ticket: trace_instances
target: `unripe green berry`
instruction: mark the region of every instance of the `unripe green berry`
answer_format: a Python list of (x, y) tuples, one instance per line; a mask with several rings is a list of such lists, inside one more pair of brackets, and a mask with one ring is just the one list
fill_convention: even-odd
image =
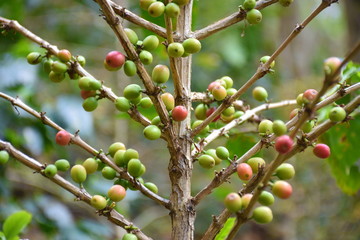
[(47, 177), (51, 178), (55, 176), (57, 173), (57, 169), (55, 165), (51, 164), (49, 165), (47, 165), (44, 171), (44, 173)]
[(140, 160), (138, 159), (132, 159), (128, 162), (127, 166), (127, 170), (130, 175), (134, 177), (138, 177), (141, 176), (141, 172), (142, 164)]
[(287, 163), (283, 163), (275, 170), (275, 174), (279, 179), (283, 180), (287, 180), (292, 179), (295, 175), (295, 170), (293, 166), (291, 164)]
[(7, 163), (9, 159), (9, 155), (7, 151), (3, 150), (1, 150), (0, 153), (0, 164), (3, 165), (1, 164), (5, 164)]
[(107, 179), (109, 180), (113, 180), (116, 176), (116, 171), (112, 168), (108, 166), (106, 166), (102, 169), (101, 173), (102, 171), (102, 176)]
[(245, 0), (243, 4), (244, 9), (248, 11), (252, 9), (256, 6), (256, 0)]
[(200, 41), (194, 38), (187, 38), (182, 44), (186, 53), (192, 54), (197, 53), (201, 50), (201, 45)]
[(303, 93), (302, 93), (298, 95), (296, 99), (297, 104), (301, 107), (301, 105), (302, 107), (304, 103), (305, 103), (303, 99)]
[(118, 97), (115, 101), (115, 105), (116, 109), (123, 112), (127, 112), (131, 107), (129, 100), (124, 97)]
[(155, 184), (150, 182), (146, 182), (145, 184), (144, 182), (144, 186), (150, 190), (152, 192), (156, 194), (158, 193), (158, 188)]
[[(264, 56), (260, 58), (260, 62), (263, 64), (265, 64), (270, 58), (270, 56)], [(273, 67), (274, 69), (275, 63), (275, 61), (273, 60), (270, 65), (271, 70)]]
[(138, 237), (137, 239), (136, 235), (129, 233), (128, 233), (124, 235), (122, 239), (123, 240), (138, 240)]
[(98, 106), (98, 102), (96, 98), (97, 97), (90, 97), (86, 99), (85, 99), (82, 105), (85, 111), (89, 112), (94, 111), (97, 107)]
[(76, 59), (81, 66), (84, 67), (86, 63), (86, 60), (84, 56), (82, 56), (80, 55), (76, 57)]
[(217, 165), (221, 163), (222, 161), (223, 160), (219, 158), (216, 154), (216, 150), (214, 149), (208, 149), (206, 152), (206, 154), (212, 156), (215, 161), (215, 165)]
[(224, 81), (226, 84), (226, 89), (228, 89), (232, 88), (233, 84), (233, 79), (228, 76), (225, 76), (220, 79), (220, 80)]
[(206, 117), (206, 112), (208, 108), (207, 105), (200, 103), (202, 104), (197, 105), (194, 111), (195, 117), (200, 120), (204, 120), (207, 116)]
[(78, 85), (80, 89), (85, 90), (91, 90), (90, 87), (90, 83), (92, 79), (88, 77), (83, 77), (78, 80)]
[(235, 94), (237, 91), (235, 88), (228, 88), (227, 90), (226, 88), (227, 96), (231, 96)]
[(148, 36), (143, 40), (142, 45), (144, 50), (151, 51), (155, 50), (158, 46), (159, 44), (159, 40), (157, 36), (153, 35), (150, 35)]
[(157, 126), (153, 125), (148, 125), (143, 131), (144, 136), (148, 139), (151, 140), (155, 140), (161, 137), (161, 131)]
[(129, 100), (133, 100), (137, 98), (141, 95), (141, 87), (139, 85), (135, 84), (130, 84), (124, 88), (123, 93), (124, 97)]
[(227, 148), (222, 146), (220, 146), (216, 148), (216, 154), (219, 158), (223, 160), (227, 160), (229, 157), (229, 152)]
[(180, 9), (179, 5), (176, 4), (176, 3), (170, 2), (172, 3), (168, 3), (165, 8), (165, 13), (168, 17), (173, 18), (177, 18), (180, 14)]
[(124, 160), (125, 166), (126, 166), (130, 160), (131, 159), (138, 159), (139, 157), (139, 155), (137, 151), (133, 149), (130, 148), (126, 150), (126, 153), (125, 151), (123, 158), (124, 156)]
[(146, 97), (142, 98), (139, 104), (140, 107), (145, 108), (149, 108), (153, 106), (153, 104), (150, 98), (149, 97)]
[(65, 171), (69, 170), (70, 166), (70, 164), (68, 160), (64, 159), (60, 159), (55, 162), (55, 167), (56, 165), (57, 170), (61, 171)]
[(274, 203), (275, 199), (274, 197), (270, 192), (266, 191), (262, 191), (258, 199), (258, 201), (261, 205), (268, 206), (272, 205)]
[(253, 173), (257, 174), (260, 166), (265, 166), (266, 163), (263, 158), (259, 157), (254, 157), (252, 158), (251, 158), (246, 162), (251, 166)]
[(257, 223), (264, 224), (271, 222), (273, 218), (273, 216), (272, 212), (270, 208), (266, 206), (262, 206), (254, 209), (252, 217)]
[(227, 108), (222, 112), (223, 115), (228, 117), (233, 115), (235, 112), (235, 108), (232, 106), (231, 106)]
[(232, 212), (236, 212), (240, 210), (241, 210), (242, 206), (242, 201), (240, 195), (236, 193), (229, 193), (226, 197), (224, 201), (225, 206), (228, 210)]
[(101, 210), (105, 208), (107, 204), (107, 203), (106, 199), (102, 196), (98, 195), (94, 195), (91, 199), (90, 202), (91, 206), (92, 206), (98, 210)]
[(108, 151), (111, 157), (115, 157), (114, 156), (118, 150), (126, 150), (126, 149), (125, 145), (121, 142), (116, 142), (112, 144), (111, 144), (108, 149)]
[(242, 111), (236, 111), (233, 116), (234, 119), (239, 118), (244, 115), (244, 112)]
[(184, 48), (182, 44), (177, 42), (172, 42), (174, 43), (170, 43), (167, 48), (168, 55), (171, 57), (181, 57), (184, 53)]
[(139, 55), (140, 60), (144, 65), (148, 65), (152, 63), (153, 59), (153, 58), (152, 54), (148, 51), (144, 50), (142, 50)]
[(260, 11), (256, 9), (251, 9), (253, 10), (248, 11), (246, 17), (246, 18), (250, 25), (251, 24), (256, 24), (260, 23), (262, 19), (262, 15)]
[(51, 70), (56, 73), (65, 73), (67, 70), (68, 69), (66, 64), (58, 61), (54, 61), (51, 66)]
[[(194, 129), (198, 126), (204, 121), (202, 120), (198, 120), (194, 121), (192, 125), (192, 129)], [(200, 134), (204, 134), (208, 132), (210, 129), (208, 125), (200, 132)]]
[(27, 57), (27, 62), (30, 64), (35, 65), (41, 62), (42, 58), (40, 53), (38, 52), (32, 52), (28, 54)]
[(124, 30), (130, 42), (134, 45), (138, 42), (138, 37), (136, 33), (136, 32), (129, 28), (125, 28)]
[(273, 124), (272, 121), (265, 119), (261, 121), (258, 127), (258, 130), (260, 134), (269, 134), (273, 133), (273, 129), (272, 128)]
[(344, 108), (340, 107), (335, 107), (331, 109), (328, 116), (331, 121), (334, 122), (338, 122), (343, 121), (346, 117), (346, 110), (345, 112)]
[(130, 100), (130, 104), (131, 103), (134, 105), (139, 105), (143, 97), (142, 98), (142, 93), (140, 93), (140, 94), (137, 98)]
[(83, 162), (82, 166), (83, 164), (83, 166), (86, 170), (87, 174), (91, 174), (97, 171), (98, 167), (98, 163), (96, 159), (94, 158), (88, 158)]
[(209, 169), (214, 167), (215, 165), (215, 161), (213, 157), (209, 155), (205, 154), (201, 156), (198, 159), (200, 166), (202, 166), (204, 168)]
[(55, 73), (54, 71), (50, 71), (49, 75), (49, 79), (53, 82), (57, 82), (56, 83), (60, 82), (66, 78), (64, 77), (66, 77), (64, 73)]
[(314, 122), (313, 120), (308, 120), (310, 121), (306, 121), (303, 125), (302, 128), (301, 128), (304, 133), (308, 133), (312, 131), (313, 128), (315, 123)]
[(156, 0), (140, 0), (140, 7), (145, 10), (147, 11), (149, 7), (152, 3), (156, 2)]
[(188, 4), (190, 0), (175, 0), (171, 1), (181, 6), (184, 5)]
[(87, 173), (85, 168), (81, 165), (74, 165), (71, 169), (70, 174), (73, 181), (77, 183), (81, 183), (85, 181), (87, 176)]
[(287, 132), (287, 128), (285, 123), (283, 121), (279, 120), (276, 120), (273, 122), (272, 129), (275, 135), (279, 136), (283, 135)]
[(128, 76), (133, 76), (135, 75), (137, 70), (136, 66), (134, 62), (130, 60), (127, 60), (124, 65), (124, 73)]
[(121, 167), (125, 167), (127, 163), (125, 161), (124, 155), (126, 151), (127, 150), (118, 150), (115, 154), (113, 158), (116, 165)]
[(252, 94), (253, 98), (256, 99), (256, 100), (261, 102), (262, 101), (266, 101), (268, 96), (268, 94), (265, 88), (258, 86), (253, 89)]
[(250, 202), (253, 195), (248, 193), (248, 194), (243, 195), (241, 198), (242, 202), (242, 206), (241, 209), (243, 209), (247, 208), (247, 207)]
[(165, 65), (160, 65), (160, 64), (155, 66), (152, 72), (152, 80), (156, 83), (161, 84), (166, 83), (169, 79), (170, 75), (170, 71), (168, 67)]
[(148, 10), (149, 14), (153, 17), (157, 17), (161, 16), (164, 12), (165, 11), (165, 7), (164, 3), (160, 2), (161, 1), (157, 1), (153, 3), (152, 3), (147, 10)]
[(51, 71), (51, 66), (53, 62), (53, 60), (51, 59), (45, 59), (45, 61), (43, 63), (43, 68), (44, 70), (48, 75)]
[(101, 82), (95, 79), (91, 78), (90, 79), (89, 86), (89, 90), (94, 90), (92, 91), (100, 90), (102, 85), (101, 86)]
[(161, 120), (159, 116), (154, 117), (151, 121), (151, 124), (154, 125), (159, 125), (161, 122)]

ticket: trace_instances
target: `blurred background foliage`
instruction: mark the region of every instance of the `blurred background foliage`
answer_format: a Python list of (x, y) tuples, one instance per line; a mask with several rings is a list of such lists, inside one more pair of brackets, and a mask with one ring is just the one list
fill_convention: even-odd
[[(289, 201), (277, 200), (273, 208), (275, 219), (268, 225), (246, 224), (239, 233), (237, 239), (247, 240), (268, 239), (328, 239), (360, 239), (360, 196), (357, 190), (360, 182), (348, 183), (359, 177), (359, 152), (356, 147), (360, 125), (358, 119), (348, 124), (341, 124), (328, 133), (322, 140), (332, 145), (335, 157), (325, 161), (315, 158), (309, 149), (289, 160), (297, 170), (296, 178), (290, 181), (294, 188), (294, 195)], [(46, 52), (20, 35), (11, 33), (0, 35), (0, 90), (12, 96), (17, 96), (36, 110), (41, 111), (72, 133), (79, 129), (82, 138), (98, 149), (106, 149), (113, 141), (120, 141), (140, 152), (140, 159), (148, 167), (143, 179), (156, 183), (163, 197), (169, 196), (169, 179), (166, 173), (168, 156), (163, 140), (151, 141), (142, 138), (142, 127), (116, 111), (112, 103), (102, 99), (98, 108), (94, 113), (86, 113), (81, 106), (82, 101), (75, 81), (68, 80), (59, 84), (50, 82), (42, 67), (28, 65), (25, 56), (32, 51)], [(75, 55), (84, 55), (87, 60), (86, 69), (97, 78), (113, 89), (116, 94), (121, 95), (123, 87), (130, 83), (141, 83), (137, 77), (128, 78), (121, 72), (107, 72), (102, 63), (107, 52), (121, 48), (111, 30), (100, 17), (97, 5), (91, 0), (1, 0), (0, 5), (0, 16), (17, 20), (30, 30), (60, 48), (67, 48)], [(73, 196), (16, 162), (12, 161), (6, 166), (0, 166), (0, 223), (15, 210), (25, 209), (33, 214), (33, 220), (25, 235), (29, 239), (70, 239), (116, 239), (123, 235), (123, 230), (110, 224), (103, 218), (97, 217), (92, 208), (74, 200)], [(320, 1), (296, 1), (287, 9), (276, 4), (263, 10), (263, 22), (255, 26), (239, 23), (202, 41), (203, 51), (193, 56), (192, 91), (204, 91), (210, 82), (227, 75), (234, 79), (234, 87), (239, 88), (256, 70), (259, 58), (264, 55), (270, 55), (299, 22), (303, 20)], [(320, 89), (323, 75), (322, 60), (331, 56), (343, 57), (354, 41), (359, 38), (359, 1), (341, 1), (327, 9), (306, 28), (277, 59), (276, 72), (259, 80), (256, 84), (267, 87), (271, 101), (294, 98), (308, 88)], [(90, 156), (77, 146), (60, 147), (54, 144), (55, 131), (19, 109), (13, 108), (9, 102), (0, 100), (0, 138), (6, 140), (43, 163), (50, 163), (65, 157), (74, 165)], [(170, 219), (166, 211), (137, 192), (128, 191), (126, 199), (117, 205), (118, 210), (155, 239), (169, 239)], [(236, 11), (241, 1), (194, 0), (193, 30), (201, 28)], [(197, 207), (196, 237), (200, 237), (211, 221), (211, 215), (220, 213), (223, 208), (222, 200), (226, 194), (242, 187), (235, 175), (231, 182), (216, 190)], [(257, 125), (247, 123), (243, 128), (248, 132), (215, 141), (211, 146), (226, 145), (233, 154), (241, 154), (260, 138), (253, 131)], [(104, 180), (98, 172), (86, 182), (85, 187), (92, 194), (104, 194), (113, 182)], [(213, 171), (205, 171), (195, 164), (193, 179), (194, 194), (207, 184), (213, 175)], [(142, 16), (163, 26), (163, 18), (155, 19), (138, 8), (138, 1), (125, 1), (115, 1)], [(264, 112), (266, 118), (287, 120), (291, 107)], [(161, 62), (166, 63), (165, 47), (159, 47), (154, 57), (154, 62), (148, 69)], [(124, 21), (124, 25), (133, 28), (141, 39), (151, 33)], [(274, 151), (266, 149), (260, 153), (267, 161), (271, 161), (275, 155)], [(257, 106), (248, 92), (242, 98), (252, 107)], [(148, 116), (154, 116), (154, 110), (143, 112)], [(167, 90), (172, 92), (172, 87), (169, 83)], [(223, 163), (216, 170), (227, 165)], [(347, 196), (337, 186), (342, 187)], [(346, 152), (343, 145), (347, 144)]]

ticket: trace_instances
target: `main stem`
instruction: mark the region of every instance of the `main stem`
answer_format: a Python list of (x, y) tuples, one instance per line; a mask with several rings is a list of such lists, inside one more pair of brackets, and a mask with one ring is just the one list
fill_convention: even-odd
[[(175, 152), (171, 153), (171, 157), (169, 165), (169, 172), (172, 188), (170, 199), (172, 206), (171, 216), (172, 224), (172, 240), (194, 240), (194, 230), (195, 212), (193, 204), (191, 200), (191, 178), (193, 166), (191, 155), (191, 140), (189, 137), (190, 115), (189, 113), (186, 120), (181, 122), (175, 123), (175, 131), (177, 138)], [(190, 114), (191, 102), (191, 90), (190, 86), (191, 80), (191, 55), (188, 57), (174, 59), (177, 70), (179, 74), (180, 83), (177, 87), (181, 89), (175, 89), (175, 99), (176, 105), (181, 105), (186, 107)], [(183, 7), (177, 22), (177, 30), (182, 42), (191, 32), (192, 8), (193, 1), (190, 0), (189, 4)]]

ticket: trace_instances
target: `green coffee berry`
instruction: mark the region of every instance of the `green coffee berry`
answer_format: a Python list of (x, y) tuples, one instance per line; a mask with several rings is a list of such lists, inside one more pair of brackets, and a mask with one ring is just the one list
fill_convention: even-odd
[(124, 88), (123, 93), (124, 97), (129, 100), (133, 100), (137, 98), (141, 95), (141, 87), (139, 85), (135, 84), (130, 84)]
[(124, 73), (128, 76), (134, 76), (136, 73), (137, 69), (135, 63), (133, 61), (127, 60), (124, 65)]
[(225, 116), (229, 116), (228, 117), (233, 115), (235, 112), (235, 108), (232, 106), (231, 106), (227, 108), (221, 113)]
[(153, 35), (150, 35), (148, 36), (143, 40), (142, 45), (144, 50), (151, 51), (155, 50), (158, 46), (159, 44), (159, 40), (157, 36)]
[(38, 52), (32, 52), (28, 54), (27, 57), (27, 62), (30, 64), (35, 65), (41, 62), (42, 58), (41, 54)]
[(117, 153), (115, 153), (113, 158), (116, 165), (121, 167), (125, 167), (127, 163), (125, 161), (124, 155), (126, 151), (125, 149), (123, 150), (119, 150), (115, 152)]
[(213, 158), (215, 162), (215, 165), (217, 165), (221, 163), (222, 161), (223, 160), (219, 158), (216, 154), (216, 150), (214, 149), (208, 149), (205, 153)]
[(51, 59), (45, 59), (45, 61), (43, 63), (43, 68), (44, 70), (48, 75), (51, 71), (51, 66), (53, 62), (53, 60)]
[(208, 108), (206, 104), (202, 104), (202, 103), (198, 105), (197, 105), (194, 111), (195, 117), (200, 120), (204, 120), (207, 116), (206, 117), (206, 112)]
[(145, 108), (149, 108), (153, 106), (153, 104), (150, 98), (149, 97), (146, 97), (142, 98), (139, 104), (140, 107)]
[(245, 0), (243, 4), (244, 9), (248, 11), (252, 9), (256, 6), (256, 0)]
[(121, 142), (116, 142), (112, 144), (111, 144), (108, 149), (108, 151), (111, 157), (114, 157), (115, 153), (119, 150), (126, 150), (126, 149), (125, 145)]
[(252, 218), (258, 223), (263, 224), (265, 224), (271, 222), (273, 218), (272, 212), (270, 208), (266, 206), (260, 206), (262, 207), (257, 207), (253, 212)]
[(136, 235), (129, 233), (128, 233), (124, 235), (122, 239), (123, 240), (138, 240), (138, 237), (137, 239)]
[[(198, 126), (204, 121), (201, 120), (198, 120), (194, 121), (192, 125), (192, 129), (194, 129)], [(208, 125), (200, 132), (200, 134), (204, 134), (208, 132), (210, 129)]]
[[(264, 64), (269, 61), (269, 59), (272, 57), (270, 56), (264, 56), (260, 58), (260, 63)], [(273, 67), (274, 69), (275, 63), (275, 61), (272, 61), (270, 65), (271, 70)]]
[(71, 169), (70, 174), (73, 181), (77, 183), (81, 183), (85, 181), (87, 176), (87, 173), (85, 168), (81, 165), (74, 165)]
[(141, 172), (142, 164), (140, 160), (138, 159), (132, 159), (128, 162), (127, 166), (127, 170), (130, 175), (134, 177), (138, 177), (141, 176)]
[(156, 0), (140, 0), (140, 7), (145, 10), (147, 11), (149, 7), (152, 3), (156, 2)]
[(143, 131), (144, 136), (148, 139), (151, 140), (155, 140), (161, 137), (161, 131), (157, 126), (153, 125), (148, 125)]
[(149, 14), (153, 17), (157, 17), (161, 16), (164, 12), (165, 11), (165, 7), (164, 3), (160, 2), (161, 1), (157, 1), (153, 3), (152, 3), (147, 10), (148, 10)]
[(262, 15), (260, 11), (256, 9), (251, 9), (253, 10), (248, 11), (246, 17), (246, 18), (250, 25), (251, 24), (256, 24), (260, 23), (262, 19)]
[(213, 157), (209, 155), (205, 154), (201, 156), (198, 159), (200, 166), (204, 167), (205, 168), (209, 169), (215, 166), (215, 161)]
[(253, 173), (258, 173), (258, 170), (260, 166), (265, 166), (266, 163), (263, 158), (259, 157), (255, 157), (251, 158), (246, 162), (251, 166)]
[(168, 81), (170, 75), (170, 71), (168, 67), (165, 65), (156, 65), (153, 70), (152, 73), (152, 80), (156, 83), (160, 84), (164, 83)]
[(44, 171), (44, 173), (47, 177), (51, 178), (55, 176), (57, 173), (57, 169), (55, 165), (51, 164), (49, 165), (47, 165)]
[(268, 96), (268, 94), (265, 88), (258, 86), (253, 89), (252, 94), (253, 98), (256, 99), (256, 100), (261, 102), (262, 101), (266, 101)]
[(140, 60), (144, 65), (148, 65), (152, 63), (153, 59), (153, 57), (151, 53), (145, 50), (142, 50), (139, 55)]
[(125, 165), (127, 165), (131, 158), (132, 159), (138, 159), (139, 157), (139, 155), (137, 151), (133, 149), (130, 148), (126, 150), (126, 153), (125, 151), (123, 158), (124, 156), (124, 161)]
[(272, 128), (273, 124), (272, 121), (265, 119), (261, 121), (258, 127), (258, 130), (260, 134), (269, 134), (273, 133), (273, 129)]
[(113, 180), (116, 176), (116, 171), (112, 168), (108, 166), (106, 166), (102, 169), (101, 173), (102, 171), (102, 176), (107, 179), (109, 180)]
[(91, 78), (87, 77), (83, 77), (78, 80), (78, 85), (80, 89), (85, 90), (91, 90), (90, 87), (90, 83), (92, 80)]
[(165, 13), (168, 17), (173, 18), (177, 18), (180, 14), (180, 9), (179, 5), (176, 4), (176, 3), (170, 2), (172, 3), (168, 3), (165, 8)]
[(293, 166), (291, 164), (287, 163), (283, 163), (275, 170), (275, 174), (279, 179), (283, 180), (287, 180), (292, 179), (295, 175), (295, 170)]
[(76, 57), (76, 59), (81, 66), (84, 67), (86, 63), (86, 60), (84, 56), (82, 56), (80, 55)]
[(82, 105), (85, 111), (89, 112), (94, 111), (97, 107), (98, 106), (98, 102), (96, 98), (97, 97), (90, 97), (86, 99), (85, 99)]
[(183, 45), (181, 43), (173, 42), (174, 43), (170, 43), (167, 48), (168, 55), (171, 57), (181, 57), (184, 53), (185, 51)]
[(137, 34), (133, 30), (129, 28), (125, 28), (124, 30), (130, 42), (134, 45), (138, 42), (138, 38)]
[(123, 112), (127, 112), (131, 107), (129, 100), (124, 97), (118, 97), (115, 101), (115, 105), (116, 109)]
[(338, 122), (343, 121), (346, 117), (346, 111), (341, 107), (335, 107), (331, 109), (328, 116), (331, 121), (334, 122)]
[(101, 210), (105, 208), (107, 204), (107, 203), (106, 199), (102, 196), (98, 195), (94, 195), (91, 199), (90, 202), (91, 206), (92, 206), (98, 210)]
[(144, 186), (150, 190), (152, 192), (156, 194), (158, 193), (158, 188), (155, 184), (150, 182), (146, 182), (145, 184), (144, 182)]
[(64, 159), (60, 159), (55, 162), (55, 167), (56, 165), (57, 170), (61, 171), (65, 171), (64, 172), (68, 170), (69, 170), (70, 166), (70, 164), (68, 160)]
[(200, 41), (194, 38), (188, 38), (190, 39), (186, 39), (182, 44), (185, 52), (191, 54), (198, 53), (201, 49), (201, 45)]
[(315, 124), (316, 123), (312, 120), (308, 120), (310, 121), (306, 121), (303, 125), (302, 128), (301, 128), (304, 133), (308, 133), (311, 132)]
[(60, 82), (66, 78), (64, 77), (66, 77), (64, 73), (56, 73), (52, 71), (50, 71), (49, 75), (49, 79), (53, 82)]
[(232, 88), (233, 84), (233, 82), (232, 78), (229, 77), (229, 76), (225, 76), (220, 79), (220, 80), (224, 81), (226, 84), (226, 89), (228, 89)]
[(218, 147), (216, 149), (216, 154), (219, 158), (223, 160), (227, 160), (229, 157), (229, 152), (227, 148), (222, 146)]
[(9, 159), (9, 155), (7, 151), (3, 150), (1, 150), (0, 153), (0, 164), (5, 164), (7, 163)]
[(66, 64), (58, 61), (54, 61), (51, 66), (51, 70), (56, 73), (65, 73), (67, 70), (68, 69)]
[(258, 202), (263, 205), (265, 206), (269, 206), (273, 204), (275, 200), (274, 196), (269, 192), (267, 191), (262, 191), (258, 199)]
[(272, 129), (275, 135), (279, 136), (283, 135), (287, 132), (287, 128), (285, 123), (283, 121), (279, 120), (276, 120), (273, 122)]
[(87, 174), (91, 174), (97, 171), (98, 167), (98, 163), (96, 159), (94, 158), (88, 158), (83, 162), (82, 166), (86, 169)]

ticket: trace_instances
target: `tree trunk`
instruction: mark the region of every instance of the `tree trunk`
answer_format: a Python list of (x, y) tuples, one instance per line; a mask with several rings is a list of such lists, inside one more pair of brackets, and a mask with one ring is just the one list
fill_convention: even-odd
[[(191, 155), (191, 140), (189, 137), (188, 131), (190, 124), (190, 115), (189, 113), (187, 119), (184, 121), (175, 123), (175, 129), (178, 140), (177, 145), (176, 143), (177, 148), (174, 153), (171, 153), (171, 157), (169, 165), (169, 171), (172, 188), (172, 192), (170, 198), (172, 205), (172, 212), (170, 213), (172, 222), (172, 240), (194, 240), (194, 231), (195, 211), (191, 199), (191, 177), (193, 166)], [(175, 90), (175, 105), (181, 105), (186, 107), (190, 113), (191, 103), (191, 63), (192, 58), (191, 55), (189, 57), (181, 58), (175, 58), (176, 69), (181, 80), (181, 89)], [(182, 41), (187, 38), (191, 32), (192, 10), (193, 1), (190, 0), (189, 4), (181, 8), (182, 12), (178, 19), (177, 26), (177, 31), (180, 35), (180, 40)]]

